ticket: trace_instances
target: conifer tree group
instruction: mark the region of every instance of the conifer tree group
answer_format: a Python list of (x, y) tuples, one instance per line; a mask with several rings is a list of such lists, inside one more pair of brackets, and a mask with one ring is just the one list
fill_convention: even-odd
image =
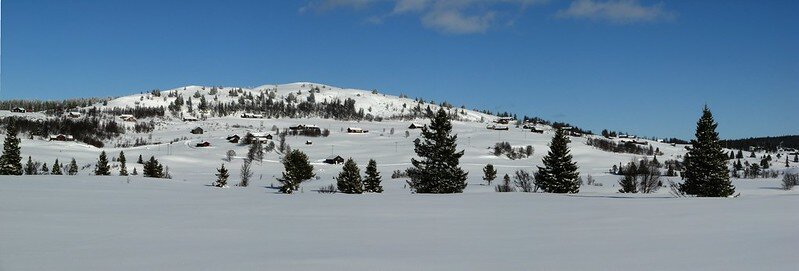
[(705, 106), (701, 117), (697, 123), (696, 134), (695, 132), (696, 139), (691, 140), (691, 146), (688, 152), (685, 156), (685, 170), (684, 174), (685, 182), (679, 186), (679, 190), (685, 194), (703, 197), (725, 197), (730, 196), (736, 191), (729, 178), (727, 166), (727, 157), (722, 149), (716, 129), (718, 124), (714, 120), (712, 114), (707, 106)]
[(569, 140), (562, 129), (556, 129), (555, 135), (550, 144), (550, 150), (547, 155), (543, 158), (544, 167), (538, 167), (538, 171), (534, 175), (536, 185), (545, 192), (552, 193), (579, 193), (580, 184), (578, 168), (575, 162), (572, 161), (572, 156), (568, 147)]
[(164, 177), (164, 173), (163, 166), (153, 157), (155, 156), (151, 156), (151, 157), (148, 161), (144, 163), (143, 176), (145, 177), (158, 178), (162, 178)]
[(412, 158), (412, 168), (408, 169), (409, 179), (408, 184), (415, 193), (461, 193), (467, 185), (467, 174), (459, 166), (459, 160), (463, 155), (465, 151), (457, 151), (457, 135), (451, 135), (452, 129), (450, 118), (442, 107), (432, 118), (430, 125), (421, 128), (422, 139), (415, 142), (415, 152), (421, 159)]

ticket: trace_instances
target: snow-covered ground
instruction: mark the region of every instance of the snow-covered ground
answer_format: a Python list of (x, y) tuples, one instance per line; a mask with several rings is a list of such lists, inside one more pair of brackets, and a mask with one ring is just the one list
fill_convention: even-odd
[[(391, 171), (408, 169), (419, 130), (408, 129), (411, 121), (349, 122), (324, 119), (244, 119), (237, 117), (210, 118), (197, 122), (184, 122), (175, 118), (160, 121), (153, 134), (137, 134), (129, 131), (120, 139), (107, 142), (104, 150), (77, 142), (56, 142), (22, 136), (22, 156), (51, 165), (56, 158), (65, 165), (73, 157), (82, 168), (77, 176), (0, 176), (0, 270), (483, 270), (795, 270), (798, 265), (799, 236), (796, 232), (799, 217), (793, 209), (799, 202), (799, 190), (781, 191), (779, 179), (735, 179), (737, 198), (709, 199), (671, 197), (667, 187), (649, 195), (616, 193), (618, 177), (607, 173), (612, 166), (643, 158), (637, 155), (604, 152), (586, 145), (585, 137), (573, 137), (570, 146), (582, 176), (592, 175), (601, 186), (583, 186), (577, 195), (497, 193), (482, 180), (482, 167), (491, 162), (498, 170), (499, 179), (518, 170), (534, 171), (547, 151), (553, 131), (538, 134), (513, 127), (507, 131), (487, 130), (487, 116), (467, 110), (470, 122), (453, 121), (459, 149), (466, 150), (460, 165), (469, 172), (468, 186), (462, 195), (412, 195), (402, 179), (391, 179)], [(282, 129), (299, 124), (314, 124), (331, 131), (330, 137), (287, 136), (287, 144), (308, 154), (319, 178), (303, 183), (301, 193), (284, 196), (272, 188), (283, 169), (277, 152), (267, 153), (263, 162), (254, 162), (254, 179), (250, 187), (213, 188), (216, 170), (223, 163), (231, 172), (230, 184), (236, 184), (247, 147), (226, 142), (225, 137), (250, 131), (271, 132), (272, 125)], [(377, 160), (386, 193), (355, 195), (315, 193), (318, 188), (331, 184), (342, 167), (321, 162), (332, 154), (353, 158), (363, 169), (369, 159)], [(113, 157), (124, 150), (129, 172), (144, 170), (136, 158), (154, 156), (171, 170), (172, 180), (90, 175), (101, 150)], [(360, 108), (371, 105), (375, 112), (388, 116), (397, 113), (401, 98), (325, 86), (315, 99), (357, 97)], [(504, 140), (515, 146), (533, 145), (535, 152), (530, 158), (515, 160), (494, 156), (490, 147)], [(684, 146), (648, 141), (663, 153), (657, 160), (679, 159), (685, 152)], [(126, 148), (112, 148), (116, 143), (141, 137), (153, 142), (177, 142)], [(135, 101), (163, 102), (133, 95), (112, 100), (108, 106), (128, 106)], [(278, 92), (291, 93), (311, 82), (278, 86)], [(360, 127), (371, 131), (367, 134), (347, 134), (346, 127)], [(772, 169), (784, 170), (784, 158), (774, 159)], [(238, 154), (231, 162), (224, 159), (228, 149)], [(198, 135), (188, 133), (193, 128), (202, 127), (206, 133)], [(200, 141), (211, 142), (211, 148), (194, 147)], [(14, 114), (45, 119), (41, 113)], [(202, 87), (187, 87), (188, 96)], [(113, 163), (112, 175), (117, 175), (119, 163)], [(760, 158), (744, 158), (753, 164)], [(0, 117), (13, 114), (0, 110)], [(799, 171), (793, 162), (789, 171)], [(276, 86), (264, 86), (253, 89), (270, 89)]]

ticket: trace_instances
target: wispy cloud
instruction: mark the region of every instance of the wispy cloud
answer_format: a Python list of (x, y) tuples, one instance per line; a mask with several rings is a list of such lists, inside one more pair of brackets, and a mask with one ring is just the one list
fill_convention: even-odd
[(391, 9), (375, 15), (369, 16), (366, 21), (373, 23), (382, 23), (385, 19), (396, 16), (418, 16), (422, 25), (429, 29), (448, 34), (464, 34), (483, 33), (502, 22), (506, 25), (512, 25), (514, 19), (503, 19), (511, 16), (505, 16), (513, 10), (522, 11), (529, 6), (546, 2), (550, 0), (370, 0), (316, 0), (301, 8), (301, 12), (312, 10), (320, 12), (338, 8), (363, 8), (373, 4), (388, 5)]
[(574, 0), (567, 9), (557, 11), (556, 18), (588, 19), (595, 20), (602, 20), (622, 24), (644, 22), (653, 22), (674, 19), (676, 15), (672, 12), (665, 9), (662, 2), (651, 6), (644, 6), (635, 0), (609, 0), (605, 1), (585, 0)]

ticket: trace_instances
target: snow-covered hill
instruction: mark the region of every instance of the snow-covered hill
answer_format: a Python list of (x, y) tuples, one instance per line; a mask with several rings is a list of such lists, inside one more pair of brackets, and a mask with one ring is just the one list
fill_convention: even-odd
[[(343, 88), (308, 82), (298, 82), (289, 84), (273, 85), (264, 85), (253, 88), (206, 86), (188, 86), (160, 91), (160, 97), (156, 97), (149, 92), (121, 97), (109, 101), (105, 106), (101, 104), (94, 105), (100, 108), (131, 108), (139, 106), (144, 107), (166, 107), (178, 98), (169, 96), (170, 93), (177, 93), (185, 99), (191, 97), (195, 100), (192, 108), (196, 109), (198, 100), (195, 94), (203, 95), (212, 107), (215, 103), (223, 103), (236, 102), (241, 96), (265, 94), (273, 93), (275, 99), (286, 101), (291, 94), (298, 101), (306, 101), (312, 93), (316, 102), (351, 99), (355, 101), (355, 107), (375, 117), (386, 118), (408, 114), (412, 107), (419, 105), (423, 108), (430, 106), (431, 110), (438, 110), (439, 105), (425, 102), (420, 103), (412, 99), (365, 90)], [(471, 110), (453, 107), (451, 112), (458, 112), (461, 119), (467, 121), (487, 121), (495, 119), (496, 117)], [(232, 91), (237, 92), (235, 96), (230, 95)], [(186, 112), (188, 108), (181, 109)]]

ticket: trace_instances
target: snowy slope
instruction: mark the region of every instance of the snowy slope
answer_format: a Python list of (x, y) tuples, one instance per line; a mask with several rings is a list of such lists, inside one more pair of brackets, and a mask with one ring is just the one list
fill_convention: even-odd
[[(365, 113), (384, 118), (406, 114), (412, 106), (416, 106), (417, 102), (412, 99), (379, 93), (375, 94), (370, 91), (335, 87), (322, 84), (307, 82), (294, 83), (278, 85), (265, 85), (253, 88), (225, 87), (214, 87), (218, 89), (217, 97), (219, 102), (228, 102), (237, 101), (238, 97), (230, 96), (229, 91), (241, 89), (243, 95), (250, 93), (256, 96), (261, 93), (274, 92), (277, 100), (283, 100), (291, 94), (295, 95), (299, 101), (305, 101), (310, 94), (310, 89), (318, 89), (318, 93), (314, 93), (316, 102), (349, 99), (355, 100), (356, 109), (363, 109)], [(101, 104), (94, 105), (101, 108), (108, 107), (132, 108), (137, 106), (148, 107), (168, 106), (176, 97), (166, 97), (169, 92), (176, 91), (186, 99), (198, 92), (205, 97), (211, 105), (215, 104), (214, 95), (210, 95), (212, 86), (186, 86), (160, 92), (162, 97), (154, 97), (149, 93), (130, 95), (110, 100), (105, 107)], [(464, 109), (465, 113), (463, 119), (468, 121), (493, 120), (495, 116)], [(434, 104), (422, 103), (422, 108), (430, 106), (432, 110), (436, 110), (440, 107)], [(403, 108), (404, 104), (408, 108)]]

